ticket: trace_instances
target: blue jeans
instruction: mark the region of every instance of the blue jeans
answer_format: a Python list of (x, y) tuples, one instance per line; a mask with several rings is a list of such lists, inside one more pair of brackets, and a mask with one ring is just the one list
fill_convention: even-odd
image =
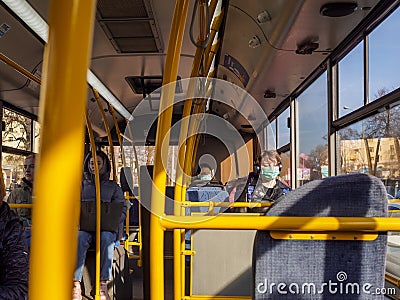
[(24, 231), (28, 247), (28, 249), (30, 249), (31, 239), (31, 229), (29, 228), (25, 228)]
[[(114, 254), (114, 246), (116, 238), (116, 233), (105, 231), (100, 232), (100, 280), (110, 280), (112, 273), (112, 265)], [(76, 268), (74, 274), (74, 281), (81, 281), (82, 277), (82, 274), (85, 262), (86, 256), (87, 251), (90, 246), (91, 242), (95, 240), (95, 232), (78, 231), (78, 246), (77, 261)]]

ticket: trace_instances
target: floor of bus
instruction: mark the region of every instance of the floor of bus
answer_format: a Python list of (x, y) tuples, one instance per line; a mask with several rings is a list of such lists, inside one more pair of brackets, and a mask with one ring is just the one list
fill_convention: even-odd
[[(143, 268), (137, 266), (137, 261), (130, 261), (130, 265), (132, 285), (132, 300), (145, 300), (144, 295), (143, 278), (144, 280), (143, 272)], [(171, 275), (173, 272), (173, 259), (165, 259), (164, 268), (165, 266), (165, 273), (170, 275), (165, 277), (165, 282), (164, 287), (165, 299), (173, 299), (173, 279)]]
[[(137, 266), (137, 260), (130, 260), (129, 263), (131, 280), (132, 282), (132, 300), (144, 300), (143, 275), (143, 268)], [(165, 299), (173, 299), (173, 283), (172, 276), (165, 276)], [(383, 298), (387, 299), (391, 299), (400, 300), (400, 289), (392, 284), (387, 282), (385, 284), (385, 289), (392, 288), (396, 289), (395, 295), (387, 295)], [(165, 274), (172, 274), (173, 263), (171, 259), (165, 259)], [(119, 300), (130, 300), (128, 299), (116, 299)], [(83, 299), (91, 299), (93, 298), (88, 298), (84, 297)]]

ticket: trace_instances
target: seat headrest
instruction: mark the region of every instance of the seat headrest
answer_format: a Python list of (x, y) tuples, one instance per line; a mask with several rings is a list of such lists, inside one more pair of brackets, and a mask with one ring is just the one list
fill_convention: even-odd
[(124, 192), (128, 192), (132, 193), (131, 187), (130, 187), (129, 183), (131, 183), (132, 185), (133, 180), (131, 168), (129, 167), (122, 167), (120, 170), (120, 183), (121, 187)]
[(350, 174), (330, 177), (320, 180), (315, 180), (302, 186), (280, 198), (271, 208), (266, 215), (279, 216), (326, 216), (349, 217), (383, 217), (387, 216), (387, 195), (385, 187), (380, 179), (368, 174)]

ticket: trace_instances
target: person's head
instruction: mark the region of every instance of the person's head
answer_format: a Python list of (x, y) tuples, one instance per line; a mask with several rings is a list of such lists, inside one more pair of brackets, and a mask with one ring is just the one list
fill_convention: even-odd
[[(107, 156), (103, 151), (97, 150), (96, 153), (96, 158), (99, 170), (99, 175), (100, 175), (102, 179), (107, 179), (109, 176), (111, 169), (111, 165), (109, 160)], [(94, 173), (95, 167), (94, 169), (95, 160), (93, 159), (92, 152), (89, 152), (86, 157), (84, 166), (84, 170), (90, 178)]]
[(23, 167), (24, 174), (24, 178), (28, 181), (32, 183), (33, 183), (34, 178), (35, 160), (35, 154), (28, 155), (25, 159)]
[(266, 181), (270, 181), (276, 179), (280, 172), (281, 163), (281, 159), (277, 151), (273, 150), (265, 150), (261, 155), (261, 175), (263, 180)]
[[(96, 156), (97, 163), (99, 172), (100, 175), (104, 170), (104, 161), (103, 157), (99, 155), (100, 156)], [(89, 169), (90, 173), (94, 174), (95, 170), (95, 160), (92, 156), (89, 161)]]
[(208, 181), (212, 180), (214, 174), (212, 169), (209, 165), (205, 164), (201, 164), (203, 165), (200, 165), (200, 172), (199, 176), (201, 180), (208, 180)]

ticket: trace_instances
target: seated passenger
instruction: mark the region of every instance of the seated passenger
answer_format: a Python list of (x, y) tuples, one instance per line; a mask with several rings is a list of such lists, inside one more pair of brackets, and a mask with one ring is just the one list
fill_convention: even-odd
[[(11, 204), (32, 204), (32, 191), (34, 178), (35, 158), (35, 154), (30, 154), (32, 155), (27, 156), (23, 165), (24, 177), (22, 180), (21, 185), (13, 190), (12, 190), (7, 199), (7, 202)], [(31, 220), (31, 208), (18, 208), (13, 210), (19, 215), (25, 229), (25, 234), (27, 238), (28, 246), (30, 246)]]
[(191, 186), (195, 185), (199, 185), (212, 184), (223, 185), (220, 181), (215, 178), (215, 171), (207, 164), (204, 163), (200, 165), (200, 172), (193, 180), (191, 184)]
[[(274, 150), (266, 150), (261, 155), (261, 166), (260, 175), (258, 181), (253, 180), (253, 181), (247, 184), (247, 187), (244, 192), (248, 192), (250, 186), (254, 186), (254, 191), (251, 193), (250, 198), (252, 202), (275, 201), (281, 200), (281, 197), (288, 193), (290, 191), (290, 187), (288, 186), (280, 180), (278, 178), (281, 168), (281, 160), (279, 154)], [(266, 212), (269, 208), (254, 208), (250, 211), (255, 212)]]
[[(110, 203), (119, 202), (123, 203), (123, 208), (119, 220), (122, 224), (125, 219), (126, 205), (122, 189), (118, 184), (110, 179), (111, 164), (106, 154), (101, 151), (96, 151), (100, 180), (100, 195), (102, 203), (106, 202)], [(111, 279), (113, 256), (114, 258), (114, 246), (118, 236), (116, 231), (101, 231), (100, 251), (101, 255), (100, 272), (100, 300), (107, 300), (111, 298), (108, 293), (107, 282)], [(95, 239), (95, 232), (79, 230), (78, 235), (78, 245), (77, 262), (74, 277), (73, 300), (78, 300), (82, 299), (80, 282), (82, 278), (82, 274), (85, 262), (87, 250)], [(94, 160), (91, 152), (85, 157), (84, 168), (84, 176), (82, 184), (81, 199), (82, 202), (92, 202), (96, 201), (94, 166)]]
[(7, 203), (3, 202), (0, 197), (0, 280), (0, 299), (14, 300), (27, 299), (28, 293), (29, 256), (28, 255), (27, 243), (24, 235), (23, 228), (18, 216), (10, 208)]

